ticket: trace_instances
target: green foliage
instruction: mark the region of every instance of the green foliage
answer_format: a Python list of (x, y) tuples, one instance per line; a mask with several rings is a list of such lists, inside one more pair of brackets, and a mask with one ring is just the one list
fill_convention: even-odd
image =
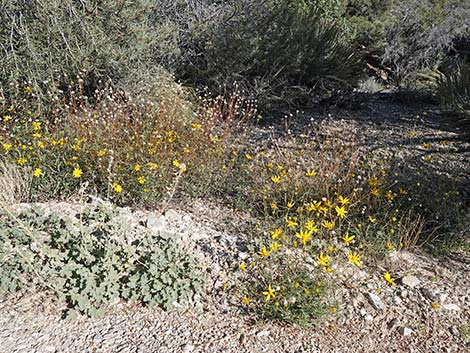
[[(198, 271), (198, 266), (194, 259), (180, 249), (171, 235), (147, 233), (138, 235), (129, 228), (124, 221), (116, 217), (116, 212), (101, 205), (95, 209), (87, 209), (71, 218), (53, 213), (48, 215), (38, 208), (27, 209), (16, 215), (5, 213), (0, 217), (0, 294), (22, 289), (30, 288), (32, 284), (51, 291), (67, 303), (69, 310), (68, 315), (74, 315), (77, 311), (93, 317), (103, 316), (105, 305), (123, 298), (159, 306), (169, 310), (175, 302), (184, 302), (203, 289), (203, 280)], [(135, 239), (124, 239), (132, 233)]]
[(390, 17), (390, 12), (393, 4), (393, 0), (347, 0), (345, 3), (345, 16), (349, 22), (349, 26), (353, 29), (356, 42), (365, 47), (370, 54), (382, 54), (385, 41), (385, 27), (387, 22)]
[(459, 65), (455, 70), (444, 76), (439, 80), (437, 88), (437, 94), (443, 106), (448, 109), (459, 112), (470, 114), (470, 63)]
[(470, 27), (468, 21), (470, 14), (470, 6), (468, 2), (462, 2), (458, 0), (416, 0), (412, 1), (397, 1), (392, 8), (392, 18), (385, 28), (386, 45), (385, 52), (382, 57), (382, 62), (389, 67), (398, 86), (413, 86), (417, 76), (424, 71), (429, 70), (434, 71), (444, 64), (449, 65), (448, 54), (451, 50), (455, 40), (470, 33)]
[(101, 80), (112, 79), (116, 82), (139, 79), (144, 72), (149, 79), (155, 72), (150, 49), (155, 38), (148, 30), (146, 18), (150, 8), (145, 1), (77, 1), (73, 0), (63, 1), (51, 0), (33, 1), (9, 0), (0, 4), (0, 84), (9, 92), (11, 82), (27, 82), (39, 92), (41, 88), (53, 91), (59, 89), (66, 90), (70, 80), (80, 73), (87, 94), (93, 92)]
[(302, 6), (302, 2), (278, 1), (273, 1), (271, 5), (256, 13), (247, 14), (232, 28), (227, 30), (222, 37), (216, 38), (209, 56), (214, 62), (216, 68), (220, 68), (225, 71), (227, 76), (260, 77), (269, 72), (273, 81), (279, 80), (291, 85), (300, 85), (313, 86), (321, 80), (327, 78), (335, 80), (348, 81), (354, 80), (360, 72), (357, 66), (358, 62), (351, 46), (341, 38), (342, 33), (336, 26), (324, 18), (321, 12), (315, 6)]

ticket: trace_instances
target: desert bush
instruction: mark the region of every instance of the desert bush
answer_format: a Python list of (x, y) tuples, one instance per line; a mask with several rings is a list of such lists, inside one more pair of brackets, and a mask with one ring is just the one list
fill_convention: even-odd
[(453, 71), (441, 77), (441, 78), (438, 82), (436, 93), (442, 104), (445, 109), (460, 114), (463, 120), (462, 122), (466, 122), (465, 126), (469, 131), (470, 113), (470, 63), (460, 65)]
[(94, 317), (100, 317), (105, 313), (105, 305), (124, 299), (160, 306), (169, 310), (175, 302), (185, 303), (202, 290), (203, 284), (196, 261), (180, 249), (171, 235), (149, 233), (141, 234), (130, 228), (126, 222), (117, 218), (115, 210), (103, 205), (94, 209), (86, 209), (82, 212), (71, 217), (52, 213), (46, 213), (40, 208), (32, 207), (17, 214), (3, 211), (0, 217), (0, 294), (20, 290), (31, 289), (34, 284), (40, 289), (51, 292), (68, 305), (66, 315), (72, 317), (78, 312)]
[(137, 72), (145, 71), (148, 80), (155, 74), (150, 49), (155, 38), (147, 29), (147, 14), (151, 9), (145, 1), (104, 1), (96, 2), (43, 0), (35, 1), (9, 0), (0, 4), (0, 83), (5, 93), (10, 90), (10, 82), (27, 83), (35, 89), (35, 94), (60, 88), (64, 91), (80, 71), (86, 93), (90, 96), (101, 80), (112, 79), (116, 83), (130, 78)]
[(467, 19), (470, 15), (470, 7), (467, 2), (451, 0), (426, 0), (428, 1), (395, 2), (392, 11), (392, 19), (385, 28), (386, 41), (385, 52), (382, 58), (383, 64), (389, 67), (398, 86), (411, 84), (424, 69), (433, 71), (439, 68), (447, 59), (448, 52), (452, 49), (455, 39), (467, 35), (470, 29)]
[(246, 0), (224, 2), (196, 1), (184, 3), (164, 1), (153, 13), (151, 18), (154, 28), (172, 28), (171, 40), (175, 40), (176, 46), (169, 46), (169, 57), (163, 45), (156, 49), (156, 55), (160, 57), (166, 68), (176, 74), (178, 78), (196, 85), (206, 85), (217, 91), (221, 84), (237, 82), (250, 92), (256, 98), (269, 97), (281, 100), (292, 88), (301, 85), (311, 87), (323, 80), (353, 81), (361, 73), (352, 49), (343, 37), (343, 20), (339, 13), (339, 3), (334, 1), (284, 1), (274, 0), (259, 2)]

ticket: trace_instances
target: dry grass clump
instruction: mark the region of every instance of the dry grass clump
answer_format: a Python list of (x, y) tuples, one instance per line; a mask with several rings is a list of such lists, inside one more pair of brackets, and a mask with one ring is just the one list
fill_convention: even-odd
[(0, 160), (0, 206), (8, 205), (10, 204), (27, 201), (29, 197), (32, 176), (30, 169), (20, 167), (13, 163), (6, 160)]

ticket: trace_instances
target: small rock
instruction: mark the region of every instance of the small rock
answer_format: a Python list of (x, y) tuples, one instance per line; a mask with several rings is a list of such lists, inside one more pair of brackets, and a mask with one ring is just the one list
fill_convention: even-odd
[(182, 217), (179, 213), (172, 209), (168, 209), (165, 213), (165, 218), (170, 222), (177, 222), (181, 220), (182, 218)]
[(373, 316), (371, 314), (367, 314), (364, 318), (365, 321), (372, 322), (373, 320)]
[(388, 329), (391, 329), (399, 324), (399, 320), (396, 318), (394, 318), (388, 322), (387, 325)]
[(265, 330), (258, 332), (257, 335), (258, 338), (262, 337), (269, 336), (270, 332), (269, 330)]
[(194, 346), (190, 344), (185, 344), (182, 349), (183, 352), (185, 353), (189, 353), (193, 351), (194, 350)]
[(443, 308), (450, 311), (460, 311), (460, 307), (458, 305), (450, 303), (443, 305)]
[(102, 342), (104, 338), (103, 337), (100, 333), (98, 333), (94, 335), (93, 338), (92, 338), (95, 344), (98, 344)]
[(408, 291), (403, 289), (404, 290), (401, 290), (400, 294), (401, 298), (407, 298), (408, 294)]
[(368, 292), (370, 293), (367, 293), (367, 297), (370, 303), (374, 308), (376, 310), (383, 310), (385, 307), (381, 300), (376, 294), (372, 293)]
[(423, 295), (423, 296), (432, 301), (437, 302), (441, 302), (443, 298), (443, 297), (437, 290), (433, 290), (428, 288), (422, 288), (421, 291)]
[(410, 336), (413, 332), (413, 330), (411, 328), (407, 327), (400, 327), (399, 331), (401, 335), (406, 336)]
[(249, 254), (244, 252), (240, 252), (238, 255), (238, 256), (241, 260), (245, 260), (249, 258)]
[(420, 280), (416, 277), (411, 275), (408, 275), (401, 278), (401, 283), (411, 288), (414, 288), (420, 284)]
[(457, 337), (460, 337), (460, 333), (459, 329), (455, 326), (451, 326), (450, 329), (449, 329), (452, 334)]
[(401, 305), (403, 301), (399, 296), (394, 296), (393, 300), (396, 305)]
[(160, 231), (164, 229), (166, 225), (166, 220), (165, 216), (153, 213), (150, 213), (147, 218), (147, 220), (146, 224), (148, 228), (150, 228), (155, 231)]

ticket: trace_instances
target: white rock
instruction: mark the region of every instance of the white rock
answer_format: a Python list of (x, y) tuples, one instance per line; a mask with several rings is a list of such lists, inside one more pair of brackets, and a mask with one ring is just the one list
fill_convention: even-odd
[(261, 337), (268, 336), (270, 335), (270, 331), (268, 330), (262, 330), (264, 331), (259, 331), (261, 332), (257, 333), (257, 337), (259, 338)]
[(373, 316), (370, 314), (368, 314), (364, 317), (365, 321), (372, 322), (373, 320)]
[(177, 222), (181, 220), (182, 218), (182, 217), (179, 213), (172, 209), (168, 209), (165, 213), (165, 215), (166, 219), (170, 222)]
[(394, 296), (394, 298), (393, 299), (395, 304), (397, 305), (401, 305), (403, 301), (402, 300), (399, 296)]
[(443, 308), (450, 311), (460, 311), (460, 307), (458, 305), (450, 303), (446, 304), (445, 305), (444, 303)]
[(146, 223), (147, 227), (155, 231), (159, 231), (163, 230), (166, 226), (166, 220), (165, 216), (153, 213), (150, 213), (147, 218), (147, 222)]
[(373, 293), (369, 293), (371, 292), (367, 293), (367, 297), (370, 303), (374, 308), (376, 310), (383, 310), (385, 307), (379, 296)]
[(400, 327), (399, 331), (401, 335), (406, 336), (410, 336), (413, 332), (413, 330), (411, 328), (407, 327)]
[(401, 283), (411, 288), (414, 288), (420, 284), (421, 282), (418, 278), (412, 275), (408, 275), (401, 278)]
[(244, 252), (240, 252), (238, 255), (241, 260), (245, 260), (249, 258), (250, 255), (249, 254)]
[(194, 350), (194, 346), (190, 344), (186, 344), (182, 347), (184, 348), (182, 349), (184, 353), (189, 353), (193, 351)]

